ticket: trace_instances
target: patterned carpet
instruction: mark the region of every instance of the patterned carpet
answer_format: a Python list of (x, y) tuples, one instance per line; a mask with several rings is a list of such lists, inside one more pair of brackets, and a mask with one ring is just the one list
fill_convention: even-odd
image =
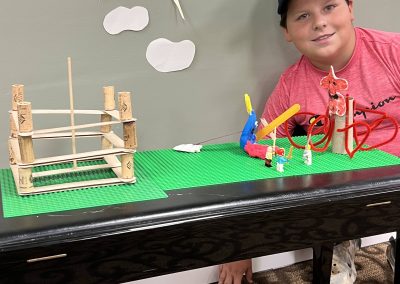
[[(356, 257), (357, 277), (356, 284), (386, 284), (393, 283), (393, 273), (386, 259), (386, 250), (388, 243), (379, 244), (363, 248), (357, 253)], [(277, 283), (282, 284), (291, 283), (296, 284), (311, 283), (312, 275), (312, 260), (296, 264), (283, 268), (256, 273), (254, 275), (254, 284), (266, 284)]]

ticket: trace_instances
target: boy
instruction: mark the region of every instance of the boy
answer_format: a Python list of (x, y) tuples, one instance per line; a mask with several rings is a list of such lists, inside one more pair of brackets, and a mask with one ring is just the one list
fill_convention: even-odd
[[(349, 86), (347, 93), (355, 99), (356, 106), (384, 112), (393, 117), (400, 123), (400, 34), (390, 33), (364, 29), (354, 27), (353, 0), (279, 0), (278, 13), (281, 17), (281, 24), (286, 41), (293, 43), (302, 54), (301, 58), (284, 72), (266, 104), (262, 117), (271, 121), (295, 103), (301, 104), (302, 111), (318, 114), (325, 114), (329, 99), (326, 90), (320, 87), (319, 83), (322, 77), (326, 76), (332, 64), (338, 77), (348, 80)], [(332, 271), (331, 283), (354, 283), (356, 276), (354, 261), (355, 250), (358, 245), (354, 240), (337, 245), (334, 250), (333, 264), (344, 269)], [(220, 284), (233, 284), (240, 283), (244, 273), (247, 280), (252, 283), (251, 259), (220, 265)], [(365, 144), (374, 145), (389, 138), (393, 133), (393, 128), (389, 124), (383, 123), (372, 132)], [(291, 133), (297, 124), (307, 131), (310, 124), (311, 116), (290, 118), (288, 125)], [(400, 133), (392, 142), (381, 147), (381, 149), (394, 155), (400, 156)], [(376, 115), (361, 111), (356, 111), (354, 115), (355, 120), (363, 121), (369, 124), (376, 119)], [(284, 126), (280, 126), (277, 130), (277, 137), (285, 136)], [(341, 265), (344, 259), (349, 265)]]

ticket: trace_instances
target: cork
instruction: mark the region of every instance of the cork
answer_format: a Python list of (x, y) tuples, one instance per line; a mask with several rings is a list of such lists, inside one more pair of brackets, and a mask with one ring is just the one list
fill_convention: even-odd
[(19, 131), (22, 132), (31, 132), (33, 129), (32, 114), (31, 107), (31, 103), (29, 102), (20, 102), (18, 103), (17, 104), (18, 117)]
[(114, 86), (105, 86), (104, 88), (103, 86), (104, 100), (104, 109), (108, 111), (114, 110), (115, 108), (115, 95)]
[(137, 147), (136, 125), (136, 124), (135, 120), (131, 122), (127, 122), (123, 123), (123, 133), (124, 147), (128, 149), (136, 149)]
[(24, 85), (20, 84), (16, 84), (12, 85), (12, 110), (17, 110), (17, 103), (24, 101)]
[(121, 156), (122, 178), (125, 179), (132, 179), (134, 176), (134, 167), (133, 158), (133, 154), (125, 154)]
[(131, 97), (130, 92), (118, 92), (118, 98), (119, 108), (120, 120), (122, 121), (132, 119), (132, 114)]

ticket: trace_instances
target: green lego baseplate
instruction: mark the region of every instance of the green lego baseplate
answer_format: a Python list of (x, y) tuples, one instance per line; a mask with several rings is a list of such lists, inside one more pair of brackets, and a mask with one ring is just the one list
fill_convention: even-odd
[[(324, 153), (313, 152), (312, 166), (305, 165), (302, 159), (303, 150), (294, 148), (292, 160), (285, 164), (283, 173), (277, 171), (274, 162), (272, 168), (265, 167), (264, 160), (250, 157), (240, 148), (238, 143), (204, 145), (200, 153), (192, 153), (178, 152), (171, 149), (154, 150), (135, 153), (135, 174), (138, 181), (134, 184), (128, 184), (67, 191), (26, 196), (21, 196), (17, 194), (12, 174), (10, 169), (0, 169), (0, 182), (3, 205), (3, 214), (5, 218), (56, 212), (143, 201), (156, 199), (167, 198), (166, 192), (170, 190), (185, 189), (205, 186), (273, 178), (325, 173), (396, 165), (400, 165), (400, 158), (378, 150), (364, 151), (358, 151), (352, 159), (345, 155), (331, 153), (329, 149)], [(74, 181), (114, 177), (114, 173), (110, 170), (101, 170), (84, 174), (63, 175), (57, 179), (41, 179), (37, 181), (42, 185)], [(285, 138), (276, 140), (276, 146), (284, 148), (288, 151), (291, 143)], [(306, 142), (306, 137), (294, 137), (295, 142), (304, 146)], [(53, 170), (61, 166), (47, 166), (46, 170)], [(269, 144), (273, 141), (261, 141), (261, 144)]]

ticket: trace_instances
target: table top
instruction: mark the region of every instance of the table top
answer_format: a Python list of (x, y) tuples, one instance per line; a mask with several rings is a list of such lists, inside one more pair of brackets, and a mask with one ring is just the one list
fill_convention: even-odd
[[(77, 241), (89, 238), (96, 238), (109, 235), (159, 228), (176, 224), (195, 222), (209, 222), (207, 220), (272, 211), (279, 209), (294, 207), (333, 201), (347, 200), (351, 198), (396, 192), (400, 192), (400, 166), (390, 166), (379, 168), (289, 177), (207, 186), (185, 190), (176, 190), (168, 191), (168, 198), (163, 199), (90, 208), (11, 218), (0, 218), (0, 252), (12, 251), (37, 246), (42, 246), (65, 242)], [(0, 212), (3, 217), (2, 207)]]

